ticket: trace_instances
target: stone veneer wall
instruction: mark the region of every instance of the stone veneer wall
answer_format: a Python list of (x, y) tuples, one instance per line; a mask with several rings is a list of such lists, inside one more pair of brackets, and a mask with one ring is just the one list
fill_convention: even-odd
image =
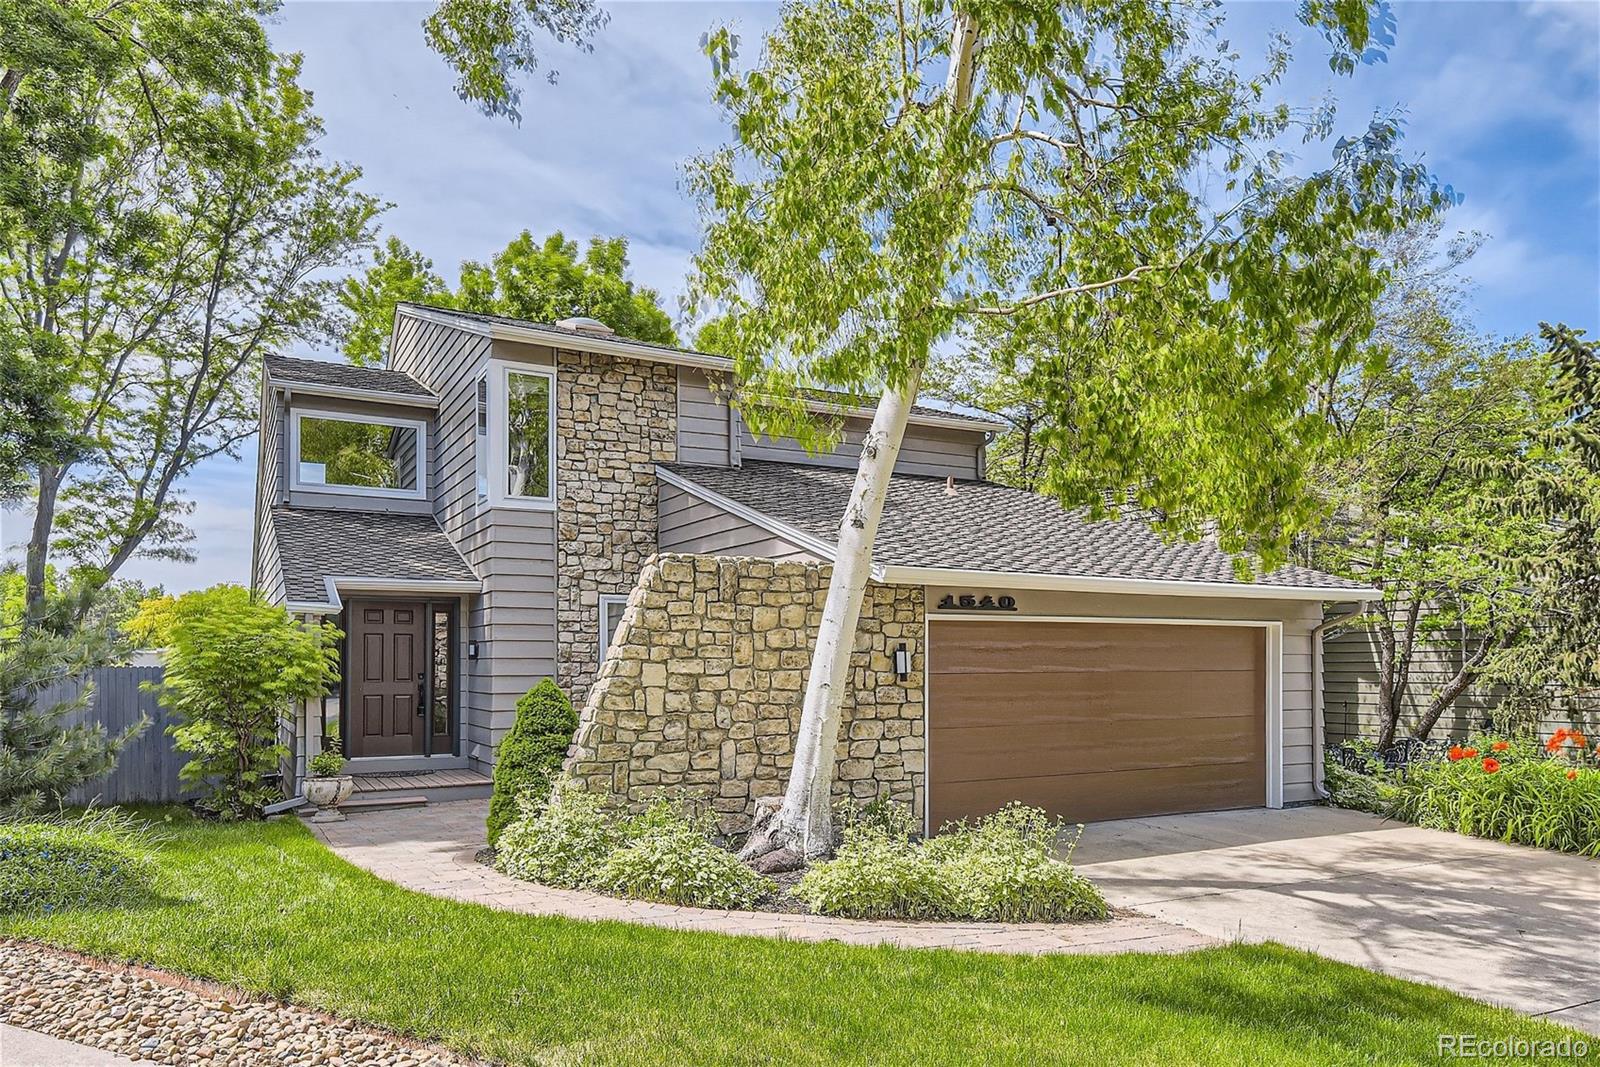
[[(707, 798), (728, 834), (748, 829), (757, 797), (781, 794), (787, 781), (812, 647), (829, 579), (830, 566), (749, 558), (664, 554), (644, 566), (597, 682), (588, 694), (566, 771), (586, 787), (622, 798), (635, 809), (663, 789)], [(846, 697), (834, 792), (863, 801), (883, 795), (920, 813), (924, 794), (923, 648), (923, 589), (869, 584), (852, 657), (852, 692)], [(904, 683), (893, 672), (893, 651), (903, 640), (911, 653), (911, 672)]]
[(673, 365), (562, 351), (558, 355), (557, 483), (557, 682), (577, 705), (582, 703), (598, 671), (600, 594), (629, 594), (645, 561), (656, 551), (658, 493), (653, 464), (676, 460), (677, 372)]

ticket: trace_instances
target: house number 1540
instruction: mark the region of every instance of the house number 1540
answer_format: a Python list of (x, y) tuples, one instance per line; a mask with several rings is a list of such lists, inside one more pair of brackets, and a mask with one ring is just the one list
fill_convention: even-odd
[(1017, 611), (1017, 606), (1014, 597), (1007, 595), (995, 596), (991, 595), (955, 594), (946, 594), (936, 606), (941, 610), (1000, 611)]

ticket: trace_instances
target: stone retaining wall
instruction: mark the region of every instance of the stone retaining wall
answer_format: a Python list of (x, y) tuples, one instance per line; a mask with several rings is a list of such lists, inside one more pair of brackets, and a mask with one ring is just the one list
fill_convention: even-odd
[[(702, 797), (718, 812), (723, 832), (747, 830), (757, 797), (782, 793), (787, 780), (810, 659), (831, 568), (825, 565), (743, 558), (664, 554), (646, 562), (601, 671), (583, 707), (568, 774), (587, 788), (616, 795), (636, 809), (662, 790)], [(868, 585), (852, 659), (852, 691), (845, 700), (834, 794), (863, 801), (883, 795), (920, 813), (924, 794), (923, 650), (924, 610), (922, 588)], [(909, 676), (903, 681), (894, 674), (893, 651), (903, 641), (911, 655)]]

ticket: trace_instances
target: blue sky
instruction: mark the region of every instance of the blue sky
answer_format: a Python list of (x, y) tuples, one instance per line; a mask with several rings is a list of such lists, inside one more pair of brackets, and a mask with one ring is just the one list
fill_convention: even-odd
[[(681, 161), (724, 140), (724, 129), (707, 98), (708, 68), (697, 39), (712, 24), (732, 19), (750, 51), (777, 9), (765, 4), (627, 3), (608, 5), (613, 17), (590, 55), (550, 50), (559, 80), (527, 87), (521, 127), (483, 117), (454, 98), (449, 70), (424, 47), (419, 26), (426, 4), (374, 3), (288, 3), (271, 31), (277, 47), (305, 54), (304, 79), (326, 124), (324, 155), (362, 165), (367, 189), (394, 203), (382, 226), (433, 258), (437, 269), (452, 280), (461, 258), (485, 258), (521, 230), (628, 236), (635, 277), (659, 290), (673, 312), (697, 233), (694, 211), (681, 189)], [(1497, 334), (1523, 334), (1546, 318), (1600, 330), (1600, 1), (1518, 2), (1461, 0), (1394, 3), (1398, 36), (1387, 63), (1363, 67), (1350, 79), (1328, 72), (1320, 40), (1294, 23), (1294, 0), (1228, 4), (1228, 36), (1246, 59), (1260, 55), (1270, 30), (1289, 31), (1299, 57), (1282, 89), (1289, 100), (1310, 103), (1331, 93), (1338, 102), (1340, 131), (1359, 131), (1374, 111), (1404, 110), (1407, 147), (1467, 198), (1446, 223), (1452, 230), (1480, 230), (1491, 238), (1471, 266), (1480, 326)], [(239, 460), (207, 463), (185, 487), (195, 502), (196, 564), (135, 561), (124, 572), (178, 590), (248, 577), (254, 449)], [(4, 539), (9, 546), (24, 534), (17, 515), (7, 515)]]

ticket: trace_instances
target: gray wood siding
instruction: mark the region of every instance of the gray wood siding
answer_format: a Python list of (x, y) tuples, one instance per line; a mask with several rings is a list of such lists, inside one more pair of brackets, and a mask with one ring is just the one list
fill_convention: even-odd
[[(980, 476), (979, 454), (985, 435), (979, 431), (956, 430), (911, 424), (907, 428), (895, 469), (897, 473), (975, 479)], [(854, 468), (858, 462), (861, 443), (871, 423), (864, 419), (848, 419), (839, 446), (831, 453), (813, 456), (794, 440), (758, 438), (744, 427), (740, 444), (742, 460), (765, 460), (809, 464), (831, 467)]]
[(713, 394), (705, 372), (681, 366), (678, 370), (678, 404), (677, 447), (679, 462), (707, 466), (727, 466), (736, 464), (739, 459), (730, 450), (739, 438), (729, 431), (736, 418), (732, 409)]
[(466, 640), (479, 643), (477, 660), (461, 659), (465, 692), (462, 719), (463, 752), (481, 767), (492, 765), (494, 748), (513, 723), (516, 699), (539, 679), (555, 674), (555, 531), (552, 513), (490, 508), (477, 502), (476, 467), (477, 382), (486, 369), (493, 346), (488, 338), (443, 325), (403, 318), (391, 345), (389, 367), (410, 374), (441, 397), (431, 447), (432, 509), (441, 526), (484, 583), (484, 593), (471, 599), (464, 615)]
[(279, 604), (287, 600), (276, 533), (270, 510), (262, 509), (257, 512), (260, 526), (257, 565), (255, 579), (257, 592), (268, 603)]
[(819, 561), (815, 555), (761, 528), (675, 487), (662, 483), (659, 488), (659, 546), (662, 551), (701, 553), (731, 556), (749, 556), (798, 561)]
[(283, 414), (281, 397), (263, 383), (258, 439), (259, 451), (255, 499), (252, 585), (269, 603), (281, 603), (285, 598), (280, 555), (271, 518), (271, 508), (282, 501)]
[[(870, 423), (867, 419), (848, 419), (839, 447), (830, 454), (811, 455), (794, 440), (757, 438), (713, 392), (705, 372), (689, 368), (679, 368), (678, 451), (680, 463), (714, 466), (736, 465), (743, 460), (765, 460), (853, 468), (857, 464), (861, 442)], [(901, 473), (970, 479), (983, 477), (984, 432), (909, 424), (895, 470)]]
[[(1324, 705), (1329, 744), (1360, 737), (1375, 738), (1377, 731), (1379, 652), (1376, 632), (1362, 628), (1338, 632), (1324, 639)], [(1461, 661), (1460, 647), (1431, 644), (1420, 647), (1414, 656), (1407, 693), (1403, 699), (1401, 723), (1407, 730), (1414, 724), (1435, 691), (1458, 671)], [(1430, 736), (1462, 738), (1483, 727), (1492, 708), (1498, 704), (1500, 694), (1486, 687), (1471, 687), (1442, 716)], [(1545, 733), (1564, 723), (1541, 724)]]

